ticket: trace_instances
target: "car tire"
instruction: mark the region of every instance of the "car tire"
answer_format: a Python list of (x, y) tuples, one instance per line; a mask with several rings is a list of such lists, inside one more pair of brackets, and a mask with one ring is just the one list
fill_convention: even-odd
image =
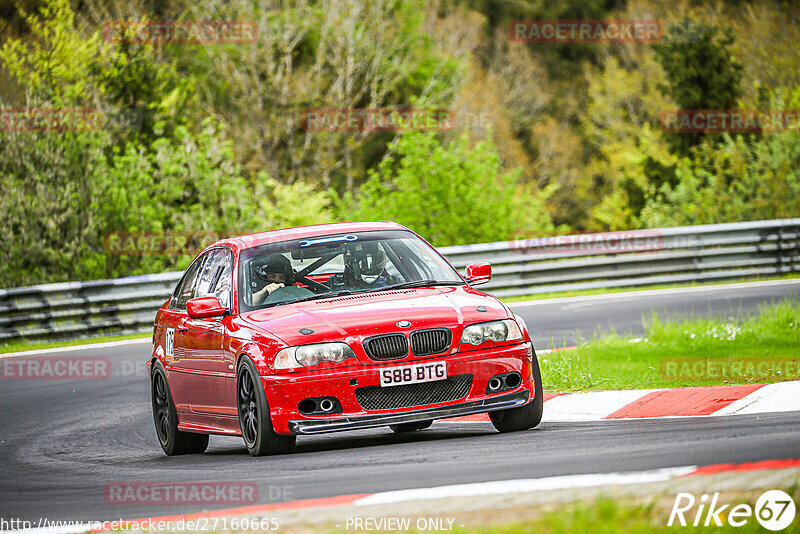
[(151, 400), (156, 434), (162, 449), (169, 456), (187, 454), (204, 453), (208, 446), (209, 435), (182, 431), (178, 430), (178, 417), (164, 369), (160, 361), (155, 360), (151, 376)]
[(541, 374), (537, 357), (534, 350), (532, 356), (532, 368), (534, 383), (534, 388), (535, 396), (532, 402), (520, 407), (506, 410), (491, 412), (489, 414), (493, 426), (500, 432), (508, 432), (524, 430), (536, 427), (541, 421), (543, 413), (543, 389), (541, 379)]
[(396, 433), (405, 433), (417, 431), (422, 430), (428, 428), (432, 425), (433, 421), (431, 420), (418, 422), (397, 424), (395, 425), (390, 425), (390, 429)]
[(237, 405), (237, 411), (243, 439), (248, 452), (253, 456), (259, 456), (289, 453), (293, 450), (296, 442), (296, 435), (281, 435), (276, 433), (272, 424), (268, 402), (255, 365), (249, 357), (243, 356), (240, 361), (238, 368), (236, 385)]

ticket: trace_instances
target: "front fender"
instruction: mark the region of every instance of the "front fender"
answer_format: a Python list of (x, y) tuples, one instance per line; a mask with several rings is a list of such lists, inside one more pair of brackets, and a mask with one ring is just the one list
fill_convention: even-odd
[(516, 313), (512, 312), (513, 317), (520, 326), (522, 330), (524, 340), (532, 343), (532, 340), (527, 324), (523, 318)]
[(235, 342), (231, 348), (236, 355), (236, 364), (237, 370), (242, 357), (247, 356), (252, 360), (256, 367), (257, 372), (261, 376), (272, 374), (272, 365), (275, 353), (272, 351), (253, 341), (231, 340)]

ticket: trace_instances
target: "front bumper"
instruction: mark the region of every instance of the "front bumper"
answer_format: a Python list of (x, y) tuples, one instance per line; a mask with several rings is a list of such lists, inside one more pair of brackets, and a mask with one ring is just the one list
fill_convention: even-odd
[(389, 425), (416, 422), (475, 414), (518, 407), (527, 404), (529, 397), (529, 391), (524, 390), (513, 393), (481, 400), (452, 405), (424, 409), (411, 412), (380, 414), (321, 420), (309, 420), (289, 421), (289, 428), (292, 434), (302, 435), (375, 428)]
[[(340, 368), (262, 376), (261, 380), (268, 400), (273, 428), (279, 434), (308, 434), (378, 427), (395, 424), (458, 416), (511, 408), (530, 402), (534, 395), (531, 360), (533, 351), (530, 341), (517, 344), (422, 358), (413, 361), (403, 360), (384, 364), (368, 365), (356, 365)], [(447, 361), (447, 377), (472, 374), (472, 383), (466, 395), (452, 400), (390, 409), (365, 409), (356, 398), (355, 389), (380, 384), (379, 370), (389, 366), (438, 360)], [(332, 396), (340, 402), (342, 410), (339, 414), (321, 415), (303, 415), (298, 409), (298, 403), (304, 398)], [(517, 371), (523, 380), (517, 388), (487, 395), (487, 383), (492, 376)], [(510, 398), (514, 393), (520, 396)]]

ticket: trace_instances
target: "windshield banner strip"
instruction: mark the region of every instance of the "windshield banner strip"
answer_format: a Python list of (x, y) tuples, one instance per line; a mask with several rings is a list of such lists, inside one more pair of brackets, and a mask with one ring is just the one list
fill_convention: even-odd
[(343, 236), (337, 236), (313, 240), (309, 240), (301, 241), (297, 244), (302, 248), (314, 245), (319, 244), (343, 241), (351, 242), (357, 240), (359, 236), (351, 234)]

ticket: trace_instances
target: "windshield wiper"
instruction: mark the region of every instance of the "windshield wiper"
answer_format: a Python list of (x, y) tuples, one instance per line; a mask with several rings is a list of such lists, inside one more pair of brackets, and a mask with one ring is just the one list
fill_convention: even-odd
[(373, 289), (366, 291), (367, 292), (374, 292), (399, 289), (435, 286), (453, 286), (462, 285), (462, 282), (452, 281), (442, 281), (432, 280), (427, 280), (411, 281), (392, 285)]

